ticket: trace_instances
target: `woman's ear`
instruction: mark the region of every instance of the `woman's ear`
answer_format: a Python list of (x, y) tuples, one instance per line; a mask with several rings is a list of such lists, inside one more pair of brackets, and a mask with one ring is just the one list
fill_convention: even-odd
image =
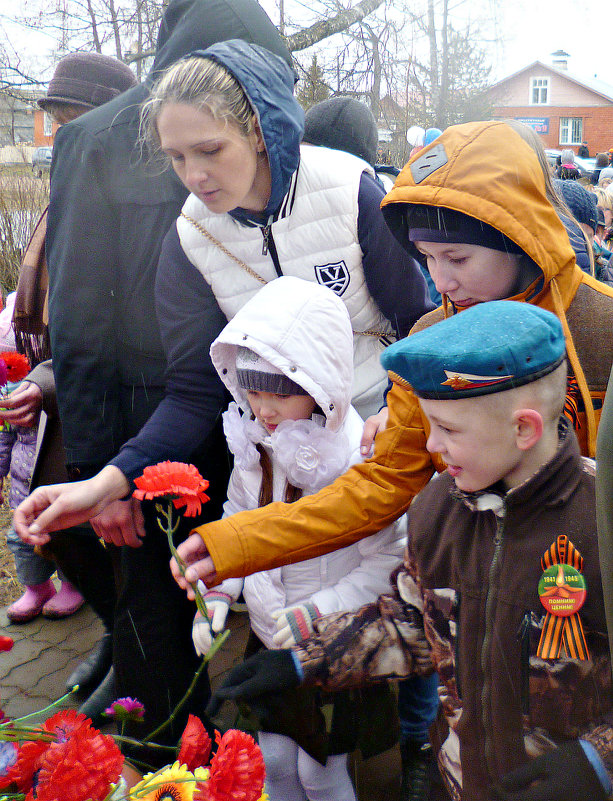
[(256, 140), (256, 149), (258, 153), (266, 152), (266, 147), (265, 143), (258, 120), (254, 116), (254, 128), (253, 132), (255, 136)]
[(523, 450), (528, 450), (534, 446), (542, 437), (544, 428), (543, 419), (540, 413), (533, 409), (524, 408), (516, 410), (513, 414), (513, 422), (515, 429), (515, 436), (518, 449)]

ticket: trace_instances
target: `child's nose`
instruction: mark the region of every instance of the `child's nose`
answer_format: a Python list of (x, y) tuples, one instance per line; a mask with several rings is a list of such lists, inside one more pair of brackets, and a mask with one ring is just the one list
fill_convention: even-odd
[(429, 270), (433, 281), (437, 290), (440, 294), (445, 294), (457, 288), (457, 282), (450, 272), (443, 267), (436, 265), (429, 265)]

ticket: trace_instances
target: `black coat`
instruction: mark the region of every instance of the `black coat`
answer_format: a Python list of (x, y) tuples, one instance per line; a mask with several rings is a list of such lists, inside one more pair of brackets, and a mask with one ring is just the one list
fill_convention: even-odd
[(67, 461), (74, 475), (91, 476), (115, 455), (124, 442), (139, 431), (163, 397), (166, 362), (155, 315), (154, 286), (159, 253), (165, 233), (179, 214), (188, 193), (170, 168), (163, 171), (147, 165), (138, 142), (140, 105), (147, 97), (154, 76), (191, 51), (228, 38), (241, 38), (267, 46), (291, 63), (291, 58), (274, 26), (255, 0), (172, 0), (162, 20), (154, 66), (146, 82), (61, 128), (56, 137), (51, 176), (51, 197), (47, 233), (47, 257), (50, 278), (49, 325)]

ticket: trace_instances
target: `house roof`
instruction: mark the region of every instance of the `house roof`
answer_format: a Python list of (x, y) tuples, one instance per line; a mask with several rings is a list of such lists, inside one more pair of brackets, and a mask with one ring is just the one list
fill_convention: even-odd
[(500, 80), (491, 86), (489, 90), (493, 90), (510, 80), (537, 67), (559, 76), (573, 83), (583, 87), (599, 95), (609, 101), (613, 103), (613, 85), (606, 83), (595, 78), (586, 79), (572, 74), (566, 70), (562, 70), (537, 60), (527, 66)]

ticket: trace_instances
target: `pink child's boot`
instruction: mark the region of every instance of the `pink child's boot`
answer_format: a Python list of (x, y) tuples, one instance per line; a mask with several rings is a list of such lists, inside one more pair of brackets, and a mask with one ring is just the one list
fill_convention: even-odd
[(42, 613), (44, 617), (52, 619), (59, 619), (67, 617), (78, 611), (84, 603), (84, 598), (70, 582), (64, 580), (61, 585), (60, 590), (48, 601), (43, 606)]
[(7, 609), (7, 615), (10, 621), (14, 623), (24, 623), (29, 621), (38, 616), (42, 612), (44, 605), (51, 600), (56, 593), (54, 583), (50, 580), (37, 585), (28, 585), (24, 594)]

